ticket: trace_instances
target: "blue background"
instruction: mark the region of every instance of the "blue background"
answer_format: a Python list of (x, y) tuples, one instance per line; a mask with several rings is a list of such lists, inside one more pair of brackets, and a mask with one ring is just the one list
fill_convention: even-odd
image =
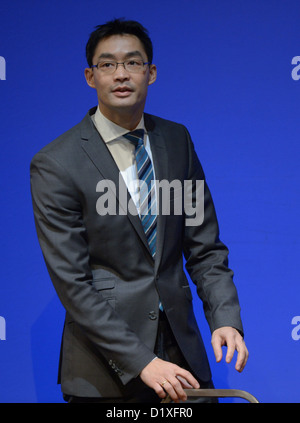
[(6, 59), (6, 81), (0, 81), (1, 203), (1, 268), (0, 313), (6, 320), (6, 340), (0, 340), (0, 402), (62, 402), (60, 387), (56, 383), (59, 350), (64, 314), (46, 270), (35, 232), (31, 203), (29, 179), (29, 162), (38, 150), (81, 120), (89, 108), (97, 104), (96, 94), (85, 82), (83, 71), (86, 66), (84, 52), (88, 36), (95, 26), (116, 17), (140, 20), (148, 29), (154, 44), (154, 61), (158, 68), (158, 80), (150, 89), (145, 111), (185, 124), (191, 133), (213, 195), (221, 229), (221, 238), (230, 247), (230, 265), (234, 270), (241, 303), (246, 342), (250, 353), (248, 365), (242, 374), (235, 372), (233, 364), (215, 363), (207, 324), (203, 317), (201, 303), (195, 298), (195, 307), (210, 359), (216, 387), (244, 389), (252, 393), (262, 402), (300, 402), (300, 342), (292, 339), (292, 317), (300, 315), (299, 262), (299, 106), (300, 82), (292, 79), (292, 57), (300, 55), (300, 2), (296, 0), (191, 0), (113, 1), (79, 0), (11, 1), (0, 2), (0, 55)]

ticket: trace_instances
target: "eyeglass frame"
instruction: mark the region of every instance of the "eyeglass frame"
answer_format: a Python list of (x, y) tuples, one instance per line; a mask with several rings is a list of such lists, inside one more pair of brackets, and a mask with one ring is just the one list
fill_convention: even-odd
[[(125, 63), (128, 62), (132, 61), (132, 59), (129, 59), (123, 62), (111, 61), (108, 60), (106, 61), (101, 61), (96, 64), (97, 65), (92, 65), (91, 68), (97, 68), (99, 71), (98, 65), (101, 63), (112, 63), (116, 65), (116, 66), (113, 72), (111, 73), (107, 73), (111, 75), (115, 73), (118, 67), (118, 65), (123, 65), (124, 69), (128, 72), (131, 73), (135, 73), (131, 71), (127, 69), (126, 70)], [(143, 62), (141, 59), (141, 61), (144, 67), (146, 65), (150, 65), (153, 63), (149, 62)]]

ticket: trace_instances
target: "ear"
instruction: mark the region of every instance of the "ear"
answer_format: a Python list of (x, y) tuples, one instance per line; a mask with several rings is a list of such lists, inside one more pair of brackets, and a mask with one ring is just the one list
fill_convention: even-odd
[(149, 85), (153, 84), (156, 80), (157, 76), (157, 70), (156, 66), (157, 65), (151, 64), (149, 68), (149, 80), (148, 85)]
[(84, 72), (85, 78), (87, 83), (90, 87), (95, 88), (94, 77), (94, 73), (92, 68), (86, 68)]

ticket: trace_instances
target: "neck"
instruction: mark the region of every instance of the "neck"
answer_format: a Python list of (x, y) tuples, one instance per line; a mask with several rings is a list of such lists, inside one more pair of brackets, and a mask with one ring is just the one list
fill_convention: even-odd
[(134, 130), (139, 123), (141, 119), (143, 114), (143, 110), (132, 110), (132, 109), (129, 111), (125, 110), (119, 111), (121, 110), (107, 110), (101, 106), (99, 102), (99, 107), (102, 114), (108, 119), (117, 125), (130, 131)]

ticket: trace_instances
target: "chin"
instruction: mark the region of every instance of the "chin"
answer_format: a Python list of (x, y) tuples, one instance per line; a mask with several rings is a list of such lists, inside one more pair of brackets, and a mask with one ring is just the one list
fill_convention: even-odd
[(134, 99), (125, 98), (123, 99), (119, 99), (118, 101), (114, 101), (111, 105), (113, 108), (121, 110), (125, 110), (130, 109), (135, 110), (138, 108), (140, 108), (140, 105), (141, 103), (135, 101)]

